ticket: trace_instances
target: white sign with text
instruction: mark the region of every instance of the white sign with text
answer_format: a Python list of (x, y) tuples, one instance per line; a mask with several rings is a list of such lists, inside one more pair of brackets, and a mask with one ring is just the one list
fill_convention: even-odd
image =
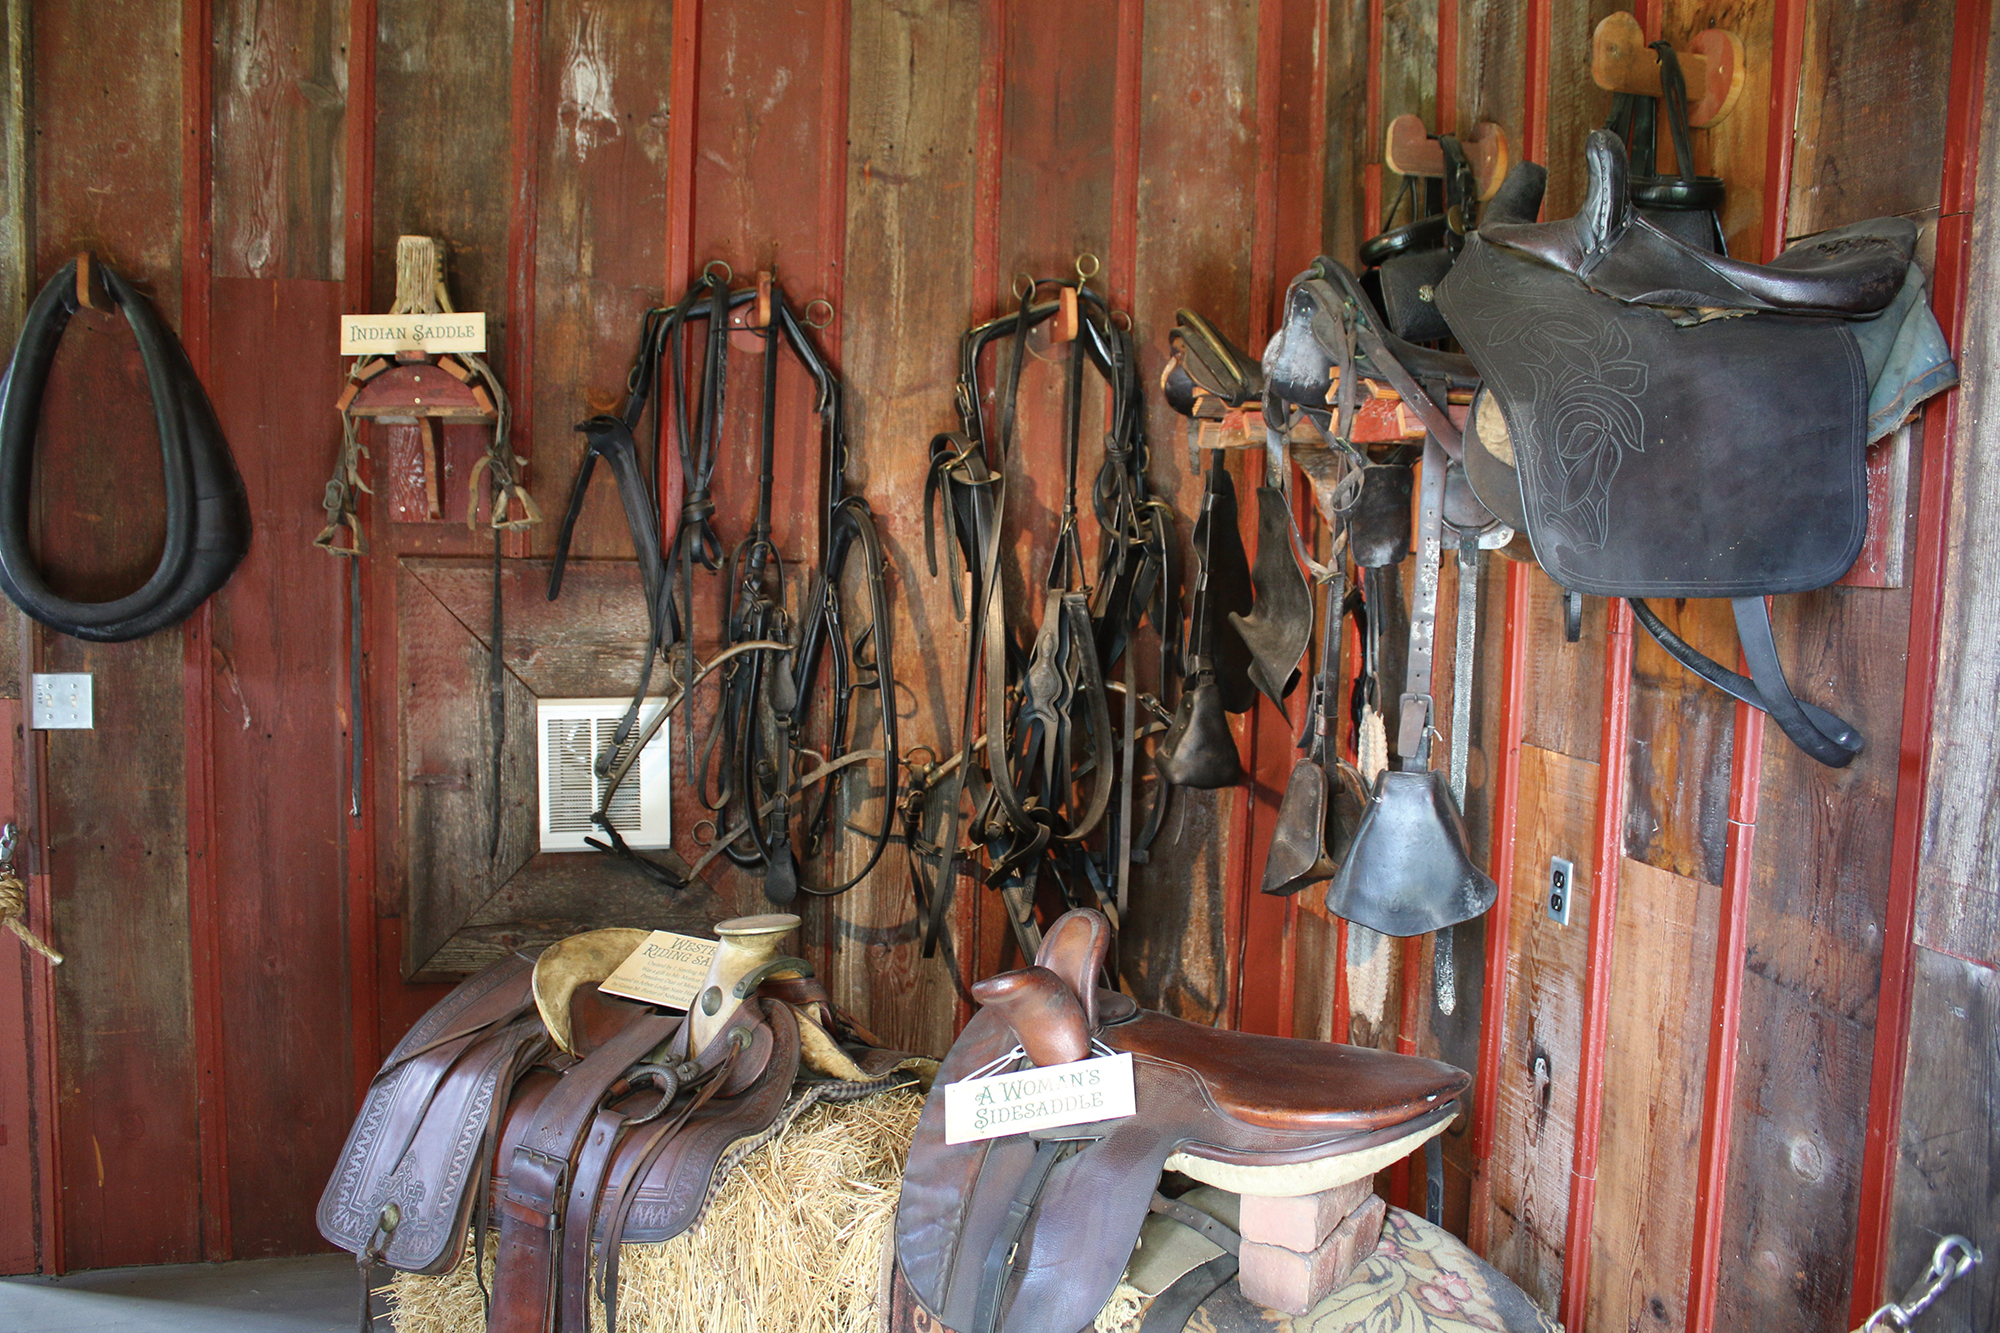
[(1031, 1131), (1127, 1117), (1135, 1114), (1135, 1082), (1131, 1054), (1119, 1054), (958, 1082), (945, 1086), (946, 1143), (954, 1145)]
[(480, 311), (431, 314), (375, 315), (342, 315), (339, 354), (352, 356), (404, 352), (442, 353), (449, 352), (483, 353), (487, 348), (486, 314)]

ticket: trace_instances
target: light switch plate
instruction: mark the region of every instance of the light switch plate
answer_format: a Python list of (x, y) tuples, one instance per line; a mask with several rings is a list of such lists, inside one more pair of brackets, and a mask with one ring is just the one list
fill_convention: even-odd
[(1550, 918), (1560, 925), (1569, 925), (1570, 902), (1574, 892), (1574, 868), (1572, 862), (1559, 857), (1552, 857), (1547, 884), (1547, 907)]
[(92, 675), (88, 673), (35, 673), (33, 677), (33, 693), (30, 725), (35, 729), (90, 729), (94, 728)]

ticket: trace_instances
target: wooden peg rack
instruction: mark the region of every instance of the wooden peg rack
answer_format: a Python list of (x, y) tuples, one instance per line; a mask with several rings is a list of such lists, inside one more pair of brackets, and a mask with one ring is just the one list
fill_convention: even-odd
[[(1438, 178), (1445, 176), (1443, 149), (1440, 141), (1430, 136), (1421, 118), (1411, 113), (1396, 117), (1388, 127), (1384, 151), (1384, 164), (1399, 175)], [(1483, 201), (1493, 197), (1512, 164), (1505, 131), (1495, 122), (1482, 121), (1460, 142), (1474, 173), (1477, 197)]]
[[(1710, 28), (1696, 34), (1691, 48), (1675, 50), (1689, 92), (1689, 124), (1696, 129), (1711, 125), (1728, 115), (1740, 98), (1745, 79), (1745, 54), (1741, 38), (1732, 31)], [(1657, 54), (1651, 48), (1635, 15), (1621, 10), (1604, 18), (1594, 31), (1591, 74), (1597, 86), (1608, 91), (1658, 97), (1663, 93)]]

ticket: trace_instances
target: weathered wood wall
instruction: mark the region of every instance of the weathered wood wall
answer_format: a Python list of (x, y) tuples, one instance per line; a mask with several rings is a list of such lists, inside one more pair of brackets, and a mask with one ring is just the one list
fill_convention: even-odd
[[(531, 489), (556, 514), (583, 450), (571, 423), (620, 399), (641, 315), (716, 258), (835, 307), (825, 340), (848, 379), (853, 483), (872, 499), (885, 537), (904, 746), (937, 745), (955, 724), (963, 631), (920, 549), (927, 440), (950, 426), (959, 333), (1004, 308), (1015, 272), (1059, 273), (1095, 253), (1155, 383), (1176, 307), (1193, 305), (1255, 349), (1291, 276), (1320, 251), (1349, 261), (1398, 185), (1380, 166), (1382, 128), (1404, 111), (1461, 133), (1490, 118), (1550, 173), (1549, 216), (1570, 213), (1582, 193), (1578, 146), (1609, 103), (1587, 80), (1589, 33), (1614, 0), (1119, 0), (1114, 9), (987, 0), (675, 0), (446, 0), (9, 1), (3, 43), (14, 96), (0, 110), (0, 329), (71, 250), (94, 245), (155, 297), (204, 372), (250, 488), (258, 536), (238, 578), (178, 634), (100, 647), (31, 631), (0, 674), (0, 697), (20, 698), (20, 669), (94, 672), (99, 728), (22, 737), (11, 772), (38, 912), (72, 960), (56, 973), (30, 965), (0, 1003), (0, 1163), (0, 1267), (54, 1269), (312, 1249), (311, 1202), (378, 1056), (434, 997), (441, 928), (405, 912), (411, 840), (483, 813), (483, 707), (456, 697), (484, 673), (482, 537), (457, 520), (473, 437), (449, 450), (444, 522), (399, 509), (393, 453), (379, 437), (363, 594), (363, 714), (349, 709), (346, 567), (309, 547), (337, 437), (336, 315), (388, 307), (399, 232), (443, 237), (459, 307), (488, 310)], [(1990, 0), (1849, 7), (1823, 0), (1652, 0), (1641, 23), (1678, 40), (1713, 21), (1744, 36), (1751, 80), (1734, 115), (1696, 138), (1701, 165), (1727, 178), (1735, 253), (1884, 211), (1923, 221), (1948, 332), (1966, 310), (1967, 391), (1919, 423), (1903, 588), (1838, 588), (1776, 604), (1793, 679), (1861, 725), (1870, 749), (1849, 771), (1821, 771), (1593, 602), (1580, 643), (1563, 642), (1558, 592), (1539, 571), (1491, 557), (1483, 566), (1468, 822), (1504, 889), (1501, 910), (1459, 936), (1460, 1009), (1433, 1013), (1424, 946), (1385, 948), (1378, 969), (1348, 976), (1345, 931), (1310, 892), (1285, 903), (1255, 894), (1292, 736), (1268, 707), (1241, 728), (1255, 781), (1229, 793), (1177, 793), (1151, 864), (1136, 877), (1125, 963), (1143, 998), (1194, 1018), (1438, 1055), (1480, 1072), (1472, 1109), (1448, 1140), (1448, 1220), (1572, 1328), (1837, 1328), (1919, 1267), (1933, 1230), (1970, 1229), (1994, 1251), (1995, 1007), (1991, 782), (1990, 469), (1981, 470), (1988, 320), (1990, 191), (1974, 195)], [(135, 364), (113, 320), (82, 316), (58, 366), (38, 495), (42, 543), (69, 590), (97, 596), (133, 583), (158, 543), (158, 477)], [(899, 850), (860, 889), (807, 911), (807, 939), (844, 1005), (892, 1041), (940, 1052), (965, 1012), (945, 967), (921, 956)], [(787, 371), (778, 542), (794, 562), (812, 557), (816, 430)], [(1047, 548), (1057, 384), (1026, 382), (1018, 559)], [(555, 541), (552, 523), (511, 541), (509, 664), (534, 676), (533, 578)], [(991, 972), (1013, 948), (990, 901), (965, 880), (952, 919), (962, 970)], [(600, 480), (574, 548), (614, 585), (629, 547), (621, 511)], [(1151, 477), (1190, 523), (1198, 497), (1171, 414), (1150, 403)], [(735, 437), (716, 476), (724, 541), (748, 525), (754, 448)], [(1658, 610), (1713, 655), (1735, 654), (1726, 607), (1695, 601)], [(658, 917), (757, 910), (758, 886), (733, 872)], [(594, 863), (572, 895), (648, 910), (644, 883)], [(1573, 860), (1580, 879), (1567, 928), (1541, 910), (1549, 857)], [(91, 58), (108, 26), (158, 35), (109, 68)], [(500, 893), (473, 925), (504, 942), (528, 909)], [(370, 763), (351, 814), (347, 749), (358, 721)], [(435, 755), (406, 734), (410, 708), (456, 746)]]

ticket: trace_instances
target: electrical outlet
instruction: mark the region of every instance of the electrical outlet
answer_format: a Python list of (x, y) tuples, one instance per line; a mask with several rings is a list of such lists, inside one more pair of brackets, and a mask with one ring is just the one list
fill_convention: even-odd
[(1570, 901), (1574, 891), (1574, 868), (1572, 862), (1559, 857), (1551, 857), (1547, 889), (1547, 907), (1550, 918), (1558, 924), (1569, 925)]
[(33, 693), (30, 725), (35, 729), (90, 729), (94, 727), (92, 677), (91, 673), (35, 673), (33, 677)]

